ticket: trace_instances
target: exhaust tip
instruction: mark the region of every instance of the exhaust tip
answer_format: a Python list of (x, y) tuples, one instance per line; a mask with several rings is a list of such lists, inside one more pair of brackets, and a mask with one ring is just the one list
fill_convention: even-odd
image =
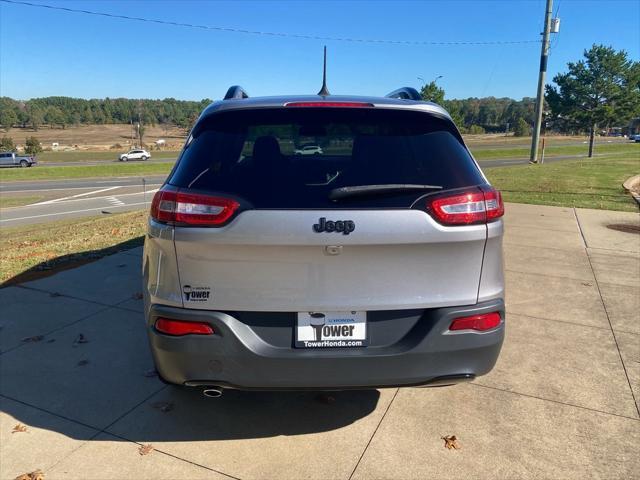
[(203, 394), (205, 397), (214, 398), (218, 398), (222, 396), (223, 392), (224, 391), (220, 388), (214, 387), (210, 388), (207, 388), (203, 390)]

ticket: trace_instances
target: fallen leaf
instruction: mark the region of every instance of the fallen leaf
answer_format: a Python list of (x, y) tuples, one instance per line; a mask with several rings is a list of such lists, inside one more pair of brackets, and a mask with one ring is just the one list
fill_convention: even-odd
[(56, 341), (55, 339), (50, 339), (45, 343), (52, 343)]
[(159, 410), (164, 413), (171, 411), (174, 407), (175, 406), (173, 402), (156, 402), (150, 405), (152, 406), (152, 407)]
[(147, 455), (150, 453), (154, 450), (154, 448), (151, 444), (148, 444), (140, 446), (139, 450), (138, 450), (140, 455), (145, 456), (143, 455)]
[(22, 342), (29, 343), (33, 342), (37, 342), (41, 341), (44, 337), (43, 335), (35, 335), (37, 336), (27, 337), (22, 339)]
[(32, 472), (23, 474), (15, 478), (15, 480), (44, 480), (45, 474), (39, 469)]
[(582, 282), (582, 285), (585, 286), (593, 286), (593, 284), (589, 282)]
[(51, 292), (50, 295), (50, 297), (60, 297), (61, 295), (60, 293), (56, 292)]
[(77, 366), (84, 366), (90, 363), (89, 360), (85, 360), (87, 359), (83, 360), (82, 360), (77, 363)]
[(128, 265), (124, 263), (122, 264), (118, 264), (117, 266), (118, 268), (122, 268), (127, 266)]
[(85, 336), (82, 333), (78, 335), (74, 341), (73, 344), (74, 347), (80, 344), (88, 343), (88, 341)]
[(448, 450), (455, 449), (460, 449), (460, 445), (457, 442), (457, 437), (454, 435), (450, 436), (441, 437), (441, 439), (445, 441), (445, 448), (450, 449)]
[(12, 433), (22, 433), (27, 432), (27, 427), (24, 425), (20, 423), (19, 423), (13, 428)]
[(149, 370), (143, 374), (145, 377), (150, 378), (156, 377), (158, 376), (158, 372), (154, 369), (150, 369), (152, 370)]
[(143, 294), (139, 292), (132, 294), (132, 298), (136, 300), (140, 300), (143, 299)]

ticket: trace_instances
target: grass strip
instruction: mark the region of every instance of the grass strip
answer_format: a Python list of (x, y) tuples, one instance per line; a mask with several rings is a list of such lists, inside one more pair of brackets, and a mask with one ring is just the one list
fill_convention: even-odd
[(147, 210), (79, 219), (65, 220), (44, 224), (2, 228), (0, 235), (3, 247), (0, 259), (0, 281), (4, 287), (9, 284), (19, 283), (53, 273), (59, 270), (83, 264), (118, 251), (141, 245), (146, 225)]
[(597, 157), (590, 159), (569, 160), (539, 165), (522, 165), (487, 168), (483, 170), (492, 184), (502, 191), (505, 201), (523, 203), (625, 211), (639, 211), (634, 199), (622, 188), (622, 183), (628, 178), (640, 171), (640, 158), (635, 154), (626, 154)]

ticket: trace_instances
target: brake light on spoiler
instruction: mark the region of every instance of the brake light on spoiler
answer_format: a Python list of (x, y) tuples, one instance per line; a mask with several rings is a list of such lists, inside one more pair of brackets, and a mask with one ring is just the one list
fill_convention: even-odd
[(435, 220), (444, 225), (467, 225), (487, 223), (498, 219), (504, 215), (504, 206), (500, 192), (490, 186), (483, 186), (460, 192), (432, 196), (428, 198), (426, 208)]
[(289, 102), (284, 104), (285, 107), (326, 107), (351, 108), (374, 107), (374, 105), (370, 103), (364, 102), (351, 102), (329, 101), (302, 101), (298, 102)]
[(223, 197), (161, 189), (155, 195), (152, 202), (150, 214), (153, 219), (161, 223), (218, 227), (224, 225), (234, 214), (241, 205), (233, 199)]

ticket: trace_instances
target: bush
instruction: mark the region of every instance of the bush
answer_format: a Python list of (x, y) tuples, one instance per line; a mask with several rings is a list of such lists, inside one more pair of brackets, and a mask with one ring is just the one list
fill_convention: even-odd
[(24, 147), (25, 154), (34, 155), (38, 153), (44, 151), (38, 139), (34, 136), (26, 137), (25, 144), (25, 149)]
[(472, 134), (483, 134), (485, 133), (485, 129), (482, 127), (478, 125), (471, 125), (469, 129), (469, 133)]
[(514, 136), (518, 137), (529, 136), (531, 133), (531, 129), (527, 122), (522, 118), (520, 118), (516, 124), (516, 125), (514, 129)]
[(3, 136), (0, 140), (0, 151), (16, 151), (16, 147), (14, 143), (12, 138), (7, 136)]

